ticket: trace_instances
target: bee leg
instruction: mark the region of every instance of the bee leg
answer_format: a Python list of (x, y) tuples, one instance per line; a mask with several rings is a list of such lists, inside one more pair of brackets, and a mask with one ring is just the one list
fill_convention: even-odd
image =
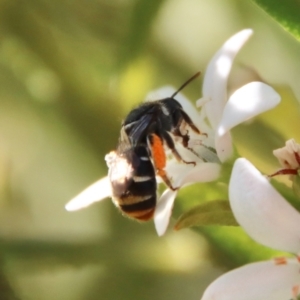
[[(164, 141), (165, 141), (168, 147), (172, 152), (175, 157), (178, 161), (183, 162), (186, 164), (193, 164), (195, 167), (196, 163), (197, 162), (192, 161), (192, 162), (185, 161), (178, 152), (175, 147), (175, 146), (174, 142), (172, 138), (168, 133), (169, 132), (161, 132), (162, 137)], [(182, 135), (180, 136), (184, 139), (182, 140), (187, 139), (187, 143), (189, 139), (189, 136), (187, 135)]]
[(151, 134), (148, 139), (148, 145), (151, 150), (152, 157), (153, 161), (156, 171), (157, 175), (161, 177), (165, 183), (170, 189), (174, 191), (178, 189), (178, 187), (174, 188), (164, 169), (166, 165), (166, 156), (164, 148), (162, 139), (157, 135), (155, 134)]
[(207, 137), (207, 133), (204, 133), (200, 132), (200, 131), (196, 126), (188, 115), (182, 110), (181, 111), (181, 116), (184, 121), (190, 126), (193, 131), (199, 134), (204, 135)]
[[(177, 124), (178, 124), (172, 131), (172, 132), (174, 135), (182, 138), (182, 145), (198, 157), (201, 158), (201, 157), (195, 150), (188, 146), (188, 145), (190, 138), (189, 134), (188, 134), (188, 130), (186, 130), (187, 132), (186, 134), (183, 134), (180, 129), (180, 127), (183, 121), (195, 132), (200, 135), (203, 135), (207, 137), (207, 134), (205, 133), (200, 132), (200, 131), (193, 122), (187, 114), (182, 110), (181, 110), (179, 114), (181, 115), (177, 115), (178, 120), (179, 120)], [(200, 144), (202, 144), (201, 141)]]

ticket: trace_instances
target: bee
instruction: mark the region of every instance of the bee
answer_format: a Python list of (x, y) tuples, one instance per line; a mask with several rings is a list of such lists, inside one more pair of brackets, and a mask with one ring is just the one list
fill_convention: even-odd
[(157, 186), (155, 170), (149, 155), (149, 151), (146, 145), (140, 144), (133, 147), (130, 143), (123, 127), (120, 136), (120, 141), (117, 150), (110, 153), (106, 156), (106, 160), (109, 167), (109, 177), (112, 189), (112, 198), (113, 202), (121, 211), (124, 214), (131, 218), (141, 221), (146, 221), (152, 218), (156, 204), (156, 194)]
[(121, 212), (129, 217), (142, 221), (150, 220), (153, 216), (155, 210), (157, 198), (157, 187), (156, 176), (159, 176), (170, 189), (175, 190), (179, 188), (173, 186), (165, 170), (167, 158), (165, 148), (170, 149), (175, 158), (180, 162), (196, 165), (195, 161), (185, 161), (176, 149), (173, 137), (179, 138), (183, 146), (193, 152), (195, 152), (188, 146), (189, 136), (187, 129), (183, 133), (182, 126), (187, 124), (196, 134), (202, 134), (188, 115), (183, 109), (181, 105), (174, 97), (188, 84), (201, 74), (198, 72), (181, 86), (175, 93), (169, 97), (151, 102), (146, 102), (131, 111), (122, 123), (118, 146), (116, 150), (107, 155), (106, 159), (109, 169), (109, 177), (112, 189), (112, 198), (115, 205), (120, 208)]

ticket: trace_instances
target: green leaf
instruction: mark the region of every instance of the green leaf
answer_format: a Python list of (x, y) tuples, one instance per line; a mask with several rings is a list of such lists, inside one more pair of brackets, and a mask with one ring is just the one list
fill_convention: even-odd
[(293, 179), (293, 190), (295, 194), (299, 199), (300, 197), (300, 176), (298, 175), (296, 176), (294, 176)]
[(296, 39), (300, 40), (300, 13), (299, 15), (300, 8), (300, 4), (299, 0), (284, 0), (286, 1), (278, 0), (251, 0), (270, 15), (286, 30), (292, 34)]
[(185, 213), (180, 216), (175, 225), (175, 230), (179, 230), (185, 228), (195, 226), (212, 225), (235, 226), (239, 226), (235, 219), (232, 212), (228, 200), (215, 200), (213, 201), (205, 202), (191, 209)]
[(298, 170), (298, 174), (297, 176), (293, 176), (293, 190), (295, 194), (298, 198), (299, 200), (300, 196), (300, 179), (299, 172), (300, 170)]
[[(295, 189), (298, 187), (294, 186), (294, 184), (297, 182), (293, 182), (293, 187), (294, 188), (292, 188), (284, 183), (280, 182), (276, 180), (272, 179), (271, 182), (275, 189), (291, 204), (294, 208), (300, 212), (300, 204), (298, 196), (295, 192)], [(295, 177), (299, 177), (297, 176), (292, 176)], [(292, 180), (296, 180), (298, 179), (294, 179)]]
[(223, 255), (225, 257), (225, 261), (231, 268), (239, 266), (256, 261), (270, 259), (274, 257), (289, 256), (289, 254), (284, 252), (275, 250), (262, 245), (256, 242), (247, 235), (244, 231), (242, 227), (209, 226), (199, 228), (199, 231), (206, 236), (206, 237), (216, 250), (220, 252), (219, 256)]

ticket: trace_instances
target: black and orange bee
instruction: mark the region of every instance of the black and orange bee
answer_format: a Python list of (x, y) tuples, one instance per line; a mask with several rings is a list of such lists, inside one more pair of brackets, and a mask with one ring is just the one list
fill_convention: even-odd
[(188, 84), (201, 73), (197, 73), (187, 81), (170, 97), (151, 102), (146, 102), (131, 111), (125, 119), (122, 125), (119, 141), (117, 149), (109, 154), (106, 159), (109, 167), (109, 177), (112, 188), (112, 199), (116, 206), (127, 216), (141, 221), (146, 221), (152, 218), (155, 210), (157, 198), (157, 187), (156, 176), (160, 176), (167, 186), (173, 190), (177, 190), (172, 184), (165, 170), (167, 158), (166, 159), (165, 147), (171, 150), (175, 158), (179, 161), (188, 164), (196, 164), (195, 162), (185, 161), (181, 156), (177, 150), (172, 136), (180, 138), (182, 145), (186, 148), (193, 152), (188, 146), (189, 138), (188, 130), (182, 133), (181, 127), (183, 123), (187, 124), (196, 134), (202, 134), (188, 115), (183, 109), (181, 105), (174, 97)]

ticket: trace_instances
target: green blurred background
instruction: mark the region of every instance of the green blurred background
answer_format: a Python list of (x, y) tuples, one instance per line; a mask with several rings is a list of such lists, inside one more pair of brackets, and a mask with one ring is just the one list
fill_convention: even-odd
[[(291, 99), (293, 94), (300, 99), (300, 67), (299, 44), (274, 21), (250, 1), (243, 0), (135, 0), (27, 0), (0, 0), (0, 240), (0, 299), (42, 300), (147, 299), (199, 299), (205, 287), (232, 264), (220, 249), (211, 245), (204, 236), (189, 230), (174, 232), (170, 229), (164, 237), (158, 239), (152, 222), (142, 225), (122, 217), (109, 200), (70, 214), (64, 210), (65, 203), (87, 186), (106, 174), (104, 155), (116, 146), (121, 121), (131, 108), (140, 103), (151, 89), (168, 84), (178, 87), (188, 78), (199, 70), (203, 73), (208, 62), (217, 49), (233, 34), (244, 28), (254, 28), (255, 34), (239, 55), (229, 87), (233, 89), (250, 80), (261, 79), (275, 86)], [(185, 94), (194, 100), (200, 98), (201, 84), (199, 79), (186, 88)], [(286, 139), (296, 135), (299, 127), (285, 135), (285, 119), (276, 122), (276, 128)], [(249, 155), (249, 148), (243, 144), (239, 150)], [(283, 113), (282, 107), (273, 115), (273, 119)], [(181, 196), (175, 205), (179, 206), (186, 197)], [(251, 135), (246, 141), (252, 144)], [(236, 137), (244, 135), (237, 131)]]

